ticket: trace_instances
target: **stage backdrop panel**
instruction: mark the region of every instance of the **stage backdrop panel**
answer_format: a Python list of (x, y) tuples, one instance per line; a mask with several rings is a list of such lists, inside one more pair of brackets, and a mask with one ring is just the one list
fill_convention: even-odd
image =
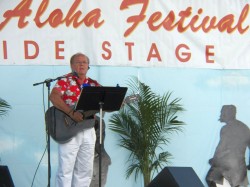
[(1, 0), (0, 5), (0, 65), (66, 65), (72, 54), (80, 51), (88, 54), (94, 65), (117, 66), (156, 67), (174, 67), (228, 69), (250, 69), (250, 37), (249, 26), (250, 22), (249, 5), (249, 0), (236, 1), (232, 0), (223, 1), (209, 0), (200, 1), (194, 0), (187, 1), (179, 0), (136, 1), (126, 0), (121, 1), (107, 0), (97, 0), (93, 1), (73, 0), (64, 1), (58, 0), (45, 0), (41, 1), (27, 0), (20, 1), (16, 0)]

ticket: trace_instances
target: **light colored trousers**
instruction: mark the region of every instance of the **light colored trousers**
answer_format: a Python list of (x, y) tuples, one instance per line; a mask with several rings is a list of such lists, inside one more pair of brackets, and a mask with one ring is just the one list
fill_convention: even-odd
[(96, 138), (95, 130), (94, 128), (84, 129), (84, 130), (80, 132), (68, 142), (64, 144), (58, 144), (58, 157), (59, 161), (58, 165), (58, 169), (56, 177), (56, 187), (89, 187), (92, 178), (93, 170), (94, 154), (94, 150)]

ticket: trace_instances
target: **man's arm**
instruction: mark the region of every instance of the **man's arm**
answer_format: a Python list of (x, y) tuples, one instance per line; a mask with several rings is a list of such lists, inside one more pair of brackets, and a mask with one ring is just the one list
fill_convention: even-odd
[(83, 120), (83, 116), (82, 113), (81, 113), (77, 111), (73, 111), (75, 110), (71, 108), (63, 101), (62, 96), (59, 90), (58, 90), (54, 88), (51, 93), (49, 97), (50, 99), (50, 100), (54, 106), (68, 115), (74, 120), (77, 122), (79, 122)]

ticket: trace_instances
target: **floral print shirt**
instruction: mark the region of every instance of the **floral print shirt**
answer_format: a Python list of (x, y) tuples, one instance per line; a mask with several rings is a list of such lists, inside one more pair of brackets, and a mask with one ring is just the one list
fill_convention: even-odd
[(92, 79), (88, 77), (86, 77), (82, 85), (81, 86), (79, 78), (71, 73), (69, 73), (63, 78), (57, 81), (57, 82), (54, 87), (54, 89), (56, 89), (61, 92), (62, 96), (62, 98), (64, 101), (68, 106), (72, 106), (76, 104), (79, 98), (81, 92), (81, 88), (85, 86), (100, 86), (100, 85), (97, 81)]

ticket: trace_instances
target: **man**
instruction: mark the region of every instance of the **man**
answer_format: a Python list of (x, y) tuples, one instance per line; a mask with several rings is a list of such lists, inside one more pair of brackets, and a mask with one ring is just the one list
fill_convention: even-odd
[(94, 150), (95, 146), (96, 136), (94, 126), (95, 122), (94, 115), (88, 119), (83, 119), (83, 114), (79, 111), (75, 111), (73, 107), (75, 106), (79, 98), (82, 86), (87, 84), (89, 86), (101, 86), (98, 82), (86, 76), (89, 68), (89, 58), (85, 55), (81, 53), (77, 53), (71, 57), (70, 61), (70, 65), (72, 72), (68, 74), (63, 78), (56, 83), (50, 95), (50, 99), (54, 106), (65, 113), (69, 115), (74, 121), (78, 122), (82, 122), (87, 124), (88, 128), (82, 130), (75, 135), (69, 142), (62, 144), (58, 144), (58, 152), (59, 162), (58, 169), (56, 177), (56, 187), (89, 187), (91, 180), (93, 172)]
[(217, 147), (213, 158), (209, 160), (211, 167), (207, 175), (206, 179), (209, 187), (215, 187), (217, 183), (218, 185), (222, 185), (224, 180), (227, 180), (232, 187), (241, 186), (248, 186), (247, 172), (247, 168), (245, 160), (245, 156), (246, 148), (250, 146), (250, 132), (248, 126), (236, 119), (236, 107), (233, 105), (224, 105), (221, 110), (220, 121), (226, 123), (226, 125), (222, 127), (220, 134), (220, 141)]

